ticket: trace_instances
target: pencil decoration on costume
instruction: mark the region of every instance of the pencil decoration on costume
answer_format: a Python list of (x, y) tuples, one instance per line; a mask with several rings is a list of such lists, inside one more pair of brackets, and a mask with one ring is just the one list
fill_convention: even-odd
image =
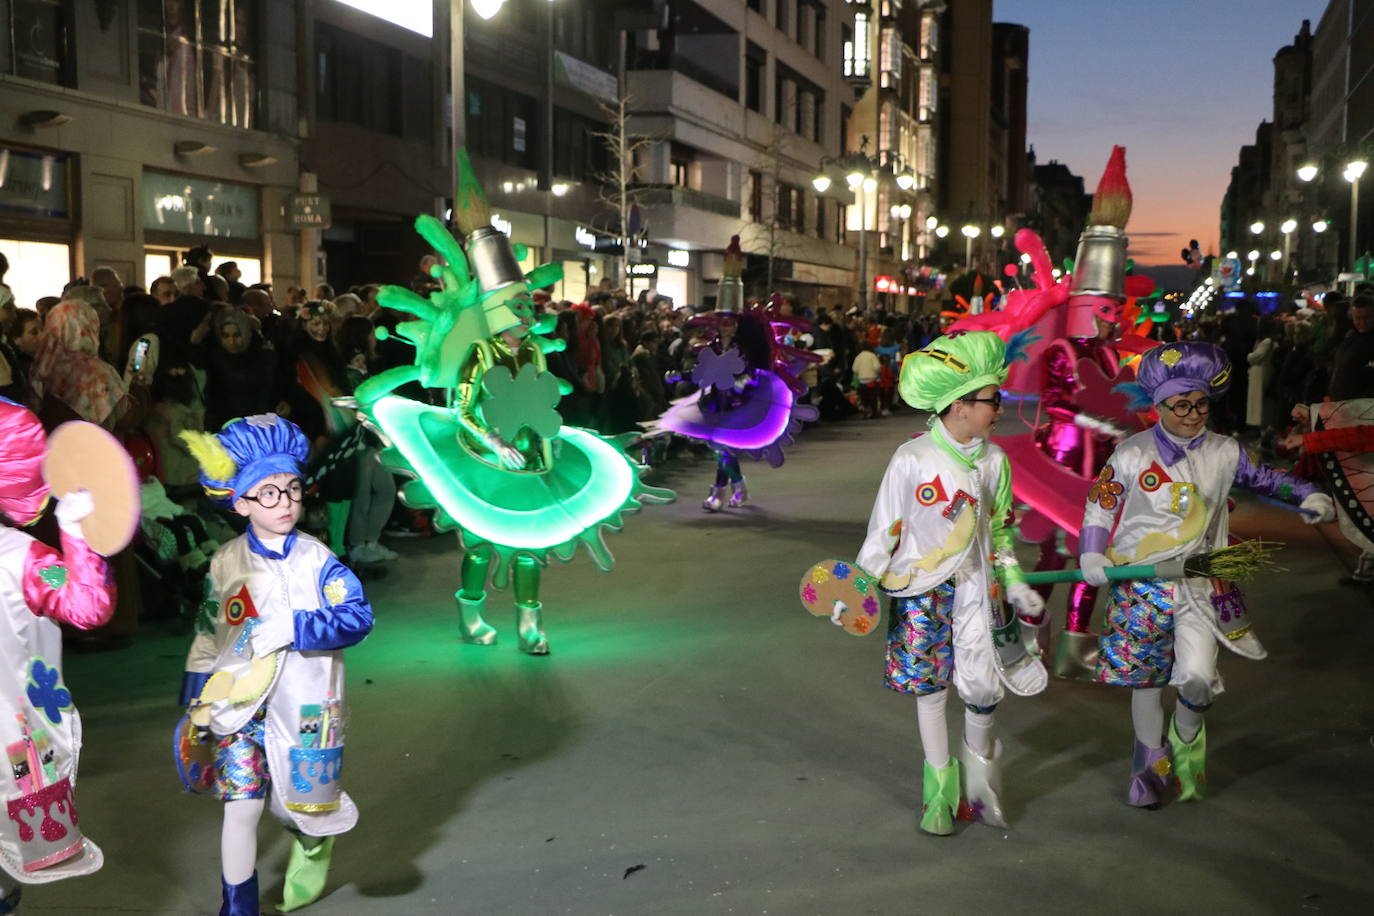
[(491, 209), (465, 149), (459, 151), (457, 158), (457, 193), (453, 213), (454, 221), (464, 237), (464, 245), (470, 265), (483, 293), (488, 293), (515, 284), (525, 285), (526, 278), (508, 237), (491, 225)]
[[(1105, 567), (1104, 572), (1110, 581), (1149, 578), (1175, 579), (1186, 578), (1216, 578), (1232, 581), (1245, 581), (1262, 572), (1282, 571), (1272, 558), (1283, 543), (1260, 540), (1247, 540), (1224, 548), (1154, 565), (1148, 564)], [(1029, 572), (1025, 574), (1027, 583), (1033, 585), (1064, 582), (1083, 582), (1082, 574), (1080, 569), (1066, 569)]]

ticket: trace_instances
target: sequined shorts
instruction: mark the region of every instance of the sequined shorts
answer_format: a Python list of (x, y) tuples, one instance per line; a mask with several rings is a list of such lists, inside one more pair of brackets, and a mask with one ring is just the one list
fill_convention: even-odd
[(1112, 585), (1107, 608), (1107, 626), (1099, 641), (1100, 648), (1095, 675), (1097, 682), (1126, 687), (1163, 687), (1169, 683), (1174, 663), (1175, 637), (1175, 585), (1167, 580), (1152, 578), (1127, 581)]
[(951, 622), (954, 603), (955, 588), (952, 583), (945, 583), (922, 595), (894, 599), (889, 619), (886, 658), (885, 685), (892, 690), (921, 695), (934, 693), (951, 685), (954, 667), (954, 654)]
[(227, 801), (266, 798), (270, 782), (268, 775), (264, 745), (266, 709), (263, 705), (240, 731), (219, 739), (215, 757), (215, 791), (220, 800)]

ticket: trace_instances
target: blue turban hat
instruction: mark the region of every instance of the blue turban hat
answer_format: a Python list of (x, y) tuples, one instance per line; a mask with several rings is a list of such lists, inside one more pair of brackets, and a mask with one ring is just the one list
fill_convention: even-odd
[(201, 467), (200, 481), (208, 496), (221, 505), (228, 506), (262, 480), (274, 474), (285, 473), (301, 476), (303, 466), (309, 458), (309, 440), (293, 422), (270, 413), (232, 420), (216, 434), (192, 431), (182, 432), (181, 437)]

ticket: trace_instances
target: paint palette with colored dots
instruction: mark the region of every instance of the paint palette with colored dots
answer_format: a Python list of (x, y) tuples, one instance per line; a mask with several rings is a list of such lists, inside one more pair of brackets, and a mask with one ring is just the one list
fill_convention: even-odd
[(801, 601), (808, 611), (817, 616), (826, 617), (852, 635), (863, 636), (873, 631), (879, 624), (883, 594), (876, 580), (854, 564), (840, 560), (827, 560), (816, 564), (806, 571), (801, 580), (799, 590)]

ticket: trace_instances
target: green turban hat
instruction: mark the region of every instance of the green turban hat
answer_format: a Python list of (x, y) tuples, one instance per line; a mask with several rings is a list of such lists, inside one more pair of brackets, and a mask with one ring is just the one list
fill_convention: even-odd
[(995, 332), (975, 331), (936, 339), (925, 347), (908, 355), (902, 365), (899, 386), (900, 395), (912, 408), (939, 412), (959, 398), (988, 386), (1004, 384), (1008, 374), (1005, 343)]

